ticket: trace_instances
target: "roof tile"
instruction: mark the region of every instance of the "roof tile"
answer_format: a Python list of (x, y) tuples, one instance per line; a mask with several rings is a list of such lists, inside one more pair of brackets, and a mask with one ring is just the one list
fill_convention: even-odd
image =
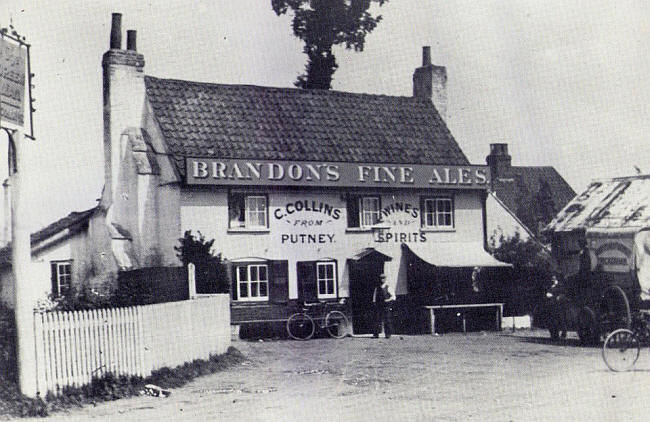
[(357, 94), (334, 91), (214, 84), (155, 78), (148, 75), (145, 79), (147, 94), (169, 149), (181, 175), (185, 174), (185, 157), (217, 157), (227, 159), (258, 159), (322, 161), (465, 165), (468, 161), (431, 102), (411, 97), (396, 97), (381, 95)]

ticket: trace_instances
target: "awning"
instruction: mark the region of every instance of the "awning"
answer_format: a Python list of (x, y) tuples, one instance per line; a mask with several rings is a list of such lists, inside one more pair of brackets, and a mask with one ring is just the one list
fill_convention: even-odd
[(363, 259), (368, 257), (372, 257), (380, 259), (386, 261), (391, 261), (392, 257), (380, 252), (374, 248), (368, 247), (358, 252), (349, 258), (354, 261), (359, 261)]
[(414, 254), (421, 259), (432, 265), (440, 267), (512, 267), (512, 265), (499, 261), (485, 251), (481, 243), (475, 242), (438, 242), (434, 243), (402, 244)]

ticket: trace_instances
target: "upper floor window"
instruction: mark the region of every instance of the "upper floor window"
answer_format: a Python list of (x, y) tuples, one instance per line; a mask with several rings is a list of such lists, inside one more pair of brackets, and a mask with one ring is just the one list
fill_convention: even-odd
[(453, 200), (450, 198), (425, 198), (423, 201), (422, 224), (423, 228), (431, 228), (435, 229), (440, 228), (454, 228), (454, 213)]
[(380, 209), (381, 211), (380, 198), (377, 196), (371, 196), (351, 195), (348, 200), (347, 203), (348, 227), (370, 228), (380, 222)]
[(256, 229), (268, 229), (268, 199), (266, 195), (258, 194), (231, 193), (229, 197), (229, 228)]
[(268, 266), (265, 264), (252, 264), (248, 265), (236, 266), (237, 296), (239, 301), (264, 301), (268, 300), (268, 284), (269, 280), (268, 273)]
[(65, 295), (70, 288), (72, 279), (71, 266), (71, 261), (56, 261), (51, 263), (52, 295), (56, 297)]

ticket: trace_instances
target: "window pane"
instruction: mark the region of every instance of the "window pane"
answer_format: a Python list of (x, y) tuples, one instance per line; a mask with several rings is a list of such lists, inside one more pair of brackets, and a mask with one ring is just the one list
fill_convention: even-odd
[(266, 281), (268, 280), (267, 273), (267, 267), (265, 266), (260, 266), (259, 269), (259, 280)]
[(334, 282), (333, 280), (329, 280), (327, 283), (327, 294), (334, 294)]
[(248, 280), (247, 275), (247, 269), (245, 266), (241, 266), (237, 268), (238, 276), (238, 280), (241, 281), (246, 281)]
[(259, 282), (260, 295), (261, 297), (265, 297), (268, 296), (267, 287), (267, 283), (265, 282), (261, 282), (260, 284)]
[(254, 282), (252, 282), (250, 283), (251, 297), (258, 297), (258, 283)]
[(254, 266), (251, 266), (249, 267), (250, 271), (250, 279), (251, 281), (255, 281), (259, 280), (258, 275), (258, 267)]
[(318, 293), (321, 295), (326, 294), (326, 289), (325, 282), (324, 282), (321, 280), (319, 280), (318, 285)]
[(326, 269), (324, 265), (320, 264), (318, 266), (318, 279), (322, 279), (326, 277), (326, 273), (325, 271)]
[(245, 298), (248, 297), (247, 286), (247, 284), (245, 283), (240, 283), (239, 286), (239, 297)]

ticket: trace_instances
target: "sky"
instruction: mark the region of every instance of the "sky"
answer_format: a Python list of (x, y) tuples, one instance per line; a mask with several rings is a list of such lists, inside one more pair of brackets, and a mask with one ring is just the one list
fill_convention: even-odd
[[(334, 75), (333, 90), (402, 96), (412, 96), (412, 73), (421, 63), (421, 46), (431, 45), (433, 62), (448, 69), (448, 100), (447, 125), (472, 164), (484, 164), (490, 143), (508, 143), (513, 165), (554, 166), (576, 191), (583, 190), (592, 179), (634, 175), (636, 166), (650, 174), (650, 29), (650, 3), (639, 1), (536, 1), (480, 0), (464, 1), (392, 0), (376, 10), (384, 19), (367, 38), (364, 52), (334, 50), (340, 68)], [(25, 170), (28, 178), (25, 199), (32, 231), (68, 214), (94, 206), (103, 186), (102, 101), (101, 59), (109, 44), (111, 12), (122, 12), (123, 29), (138, 30), (137, 48), (145, 57), (145, 73), (153, 76), (220, 83), (291, 87), (306, 63), (301, 42), (292, 35), (289, 16), (277, 17), (268, 0), (160, 0), (154, 1), (4, 0), (0, 1), (0, 27), (13, 23), (30, 44), (36, 97), (34, 121), (36, 141), (26, 141)], [(0, 179), (6, 178), (6, 135), (0, 134)]]

